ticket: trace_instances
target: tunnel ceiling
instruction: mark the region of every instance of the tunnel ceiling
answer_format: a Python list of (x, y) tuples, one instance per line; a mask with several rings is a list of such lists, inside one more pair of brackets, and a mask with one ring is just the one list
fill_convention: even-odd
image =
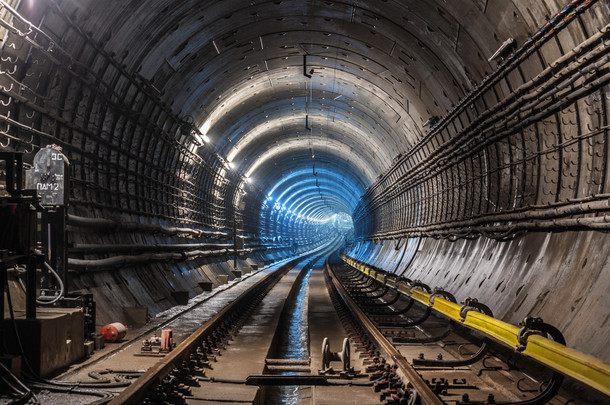
[[(565, 54), (608, 23), (608, 2), (580, 0), (563, 4), (553, 1), (438, 0), (384, 1), (190, 1), (156, 0), (109, 3), (90, 0), (1, 0), (3, 44), (2, 75), (2, 139), (8, 147), (31, 152), (47, 143), (59, 143), (74, 162), (73, 204), (227, 229), (239, 213), (259, 219), (259, 211), (288, 205), (318, 217), (338, 212), (355, 213), (367, 226), (363, 234), (390, 237), (419, 234), (404, 229), (419, 227), (423, 218), (429, 225), (547, 201), (551, 192), (559, 202), (561, 190), (549, 191), (538, 185), (543, 171), (563, 172), (550, 164), (528, 167), (534, 153), (556, 160), (551, 151), (568, 146), (560, 139), (539, 144), (527, 131), (541, 132), (541, 128), (522, 128), (501, 115), (525, 91), (544, 91), (547, 82), (531, 81), (554, 61), (563, 59), (574, 91), (575, 109), (585, 114), (588, 92), (599, 90), (605, 82), (592, 87), (578, 77), (603, 72), (603, 59), (584, 70)], [(531, 111), (546, 111), (542, 124), (574, 121), (569, 112), (549, 109), (541, 100)], [(603, 33), (593, 42), (592, 58), (604, 56)], [(471, 129), (493, 112), (495, 121), (480, 131)], [(508, 121), (503, 139), (493, 132)], [(385, 223), (397, 213), (403, 216), (393, 224)], [(584, 134), (583, 124), (577, 118), (578, 134)], [(579, 16), (593, 4), (589, 15)], [(514, 60), (515, 51), (526, 55)]]
[[(359, 195), (382, 173), (390, 167), (395, 157), (413, 146), (425, 133), (424, 123), (431, 117), (443, 114), (493, 68), (486, 60), (508, 36), (520, 30), (525, 34), (523, 15), (509, 2), (494, 2), (492, 7), (485, 2), (459, 1), (381, 1), (377, 2), (284, 1), (164, 1), (122, 2), (109, 10), (103, 2), (91, 2), (87, 7), (69, 3), (75, 9), (71, 17), (118, 56), (122, 63), (149, 81), (180, 116), (189, 116), (218, 155), (265, 194), (283, 179), (276, 173), (311, 172), (312, 176), (292, 177), (297, 182), (336, 182), (338, 177), (313, 176), (313, 167), (342, 174), (346, 187), (356, 191), (345, 195), (339, 187), (323, 189), (311, 196), (340, 194), (328, 200), (340, 200), (342, 204), (332, 203), (339, 210), (351, 213)], [(291, 187), (290, 182), (283, 182), (281, 187)]]

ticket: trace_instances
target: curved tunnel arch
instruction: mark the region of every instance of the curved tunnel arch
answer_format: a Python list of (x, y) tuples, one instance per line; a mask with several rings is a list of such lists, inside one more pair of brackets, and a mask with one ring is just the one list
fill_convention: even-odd
[[(293, 161), (293, 158), (303, 162), (316, 160), (319, 162), (327, 159), (331, 161), (334, 159), (352, 162), (355, 173), (361, 173), (362, 177), (368, 182), (376, 177), (373, 169), (366, 158), (372, 159), (375, 157), (369, 152), (366, 157), (353, 154), (350, 147), (339, 141), (325, 137), (314, 137), (309, 138), (305, 137), (292, 139), (283, 141), (282, 144), (274, 145), (260, 154), (248, 167), (244, 174), (247, 177), (255, 178), (261, 165), (268, 166), (272, 165), (272, 160), (279, 161)], [(323, 141), (325, 146), (330, 146), (332, 148), (320, 149), (315, 153), (316, 159), (311, 159), (310, 145), (312, 145), (312, 141)]]
[[(360, 177), (353, 176), (352, 173), (346, 170), (350, 166), (345, 166), (329, 168), (317, 168), (315, 172), (322, 177), (328, 176), (334, 179), (337, 184), (344, 184), (351, 187), (351, 194), (360, 197), (366, 186)], [(309, 181), (315, 184), (315, 178), (313, 168), (304, 168), (300, 170), (294, 170), (287, 174), (282, 174), (278, 176), (280, 180), (269, 183), (274, 184), (272, 188), (266, 192), (268, 198), (278, 194), (274, 192), (279, 188), (284, 193), (295, 184)]]
[[(390, 132), (386, 130), (380, 131), (369, 123), (353, 115), (353, 110), (340, 105), (333, 105), (331, 114), (322, 100), (317, 100), (310, 104), (307, 113), (304, 109), (297, 111), (291, 107), (289, 111), (276, 110), (268, 112), (266, 109), (253, 111), (259, 118), (259, 122), (249, 121), (229, 130), (227, 134), (239, 134), (224, 142), (218, 145), (221, 155), (225, 154), (226, 147), (232, 147), (226, 154), (226, 159), (231, 162), (238, 156), (247, 152), (245, 159), (258, 151), (265, 148), (267, 144), (280, 141), (294, 136), (303, 137), (315, 135), (319, 137), (333, 139), (341, 139), (352, 144), (359, 154), (364, 154), (369, 148), (380, 154), (379, 161), (376, 169), (388, 167), (400, 148), (398, 144), (384, 140), (389, 137)], [(239, 131), (245, 127), (250, 129)], [(316, 142), (317, 145), (324, 142)]]
[[(606, 231), (604, 198), (610, 190), (608, 156), (608, 4), (602, 1), (574, 1), (556, 23), (548, 18), (564, 11), (556, 2), (394, 1), (349, 3), (342, 1), (187, 1), (153, 0), (119, 3), (110, 8), (105, 2), (49, 0), (28, 8), (22, 1), (17, 12), (7, 11), (3, 18), (12, 29), (2, 28), (2, 74), (0, 78), (0, 140), (5, 150), (26, 151), (26, 162), (38, 148), (53, 143), (61, 145), (72, 163), (71, 214), (174, 227), (186, 226), (221, 233), (225, 239), (240, 218), (250, 238), (257, 238), (267, 212), (266, 195), (278, 183), (283, 191), (302, 180), (281, 182), (292, 171), (311, 171), (310, 144), (319, 162), (350, 180), (344, 185), (322, 189), (335, 208), (353, 210), (356, 233), (364, 247), (370, 240), (428, 237), (410, 270), (435, 282), (430, 266), (446, 267), (450, 259), (463, 264), (450, 287), (467, 285), (467, 271), (488, 276), (525, 304), (518, 306), (506, 297), (500, 304), (505, 318), (514, 319), (530, 311), (556, 317), (531, 297), (544, 296), (533, 275), (531, 291), (516, 284), (526, 272), (509, 263), (496, 263), (511, 279), (499, 279), (471, 257), (496, 257), (506, 249), (540, 249), (523, 255), (521, 266), (540, 276), (545, 270), (525, 257), (542, 257), (548, 246), (582, 246), (590, 254), (603, 250), (604, 234), (591, 236), (595, 229)], [(119, 240), (156, 243), (162, 238), (155, 234), (90, 235), (75, 231), (71, 236), (76, 242), (110, 244)], [(319, 219), (331, 212), (311, 194), (302, 194), (298, 210)], [(550, 268), (566, 261), (565, 278), (577, 274), (579, 252), (568, 258), (556, 254)], [(233, 170), (226, 163), (232, 147), (248, 144), (236, 157)], [(508, 38), (515, 44), (495, 59), (490, 58)], [(314, 137), (304, 129), (307, 112), (314, 123)], [(316, 223), (302, 225), (298, 234), (309, 235)], [(213, 141), (201, 145), (200, 131)], [(248, 185), (243, 176), (256, 167)], [(349, 194), (340, 192), (351, 185), (357, 190)], [(609, 352), (598, 342), (593, 350)], [(487, 293), (468, 286), (473, 295)], [(560, 303), (569, 314), (570, 303)], [(340, 176), (328, 177), (340, 185)], [(580, 291), (597, 288), (591, 283)], [(567, 280), (558, 276), (557, 286)]]
[[(277, 198), (278, 202), (283, 200), (283, 205), (288, 204), (290, 200), (295, 197), (304, 190), (303, 186), (309, 183), (309, 187), (320, 187), (324, 184), (339, 188), (335, 193), (340, 196), (345, 203), (345, 206), (350, 208), (350, 211), (354, 209), (357, 201), (361, 195), (360, 190), (351, 183), (346, 183), (344, 177), (332, 171), (326, 170), (317, 170), (318, 176), (313, 177), (311, 172), (305, 172), (301, 179), (297, 178), (293, 179), (292, 185), (283, 187), (283, 192)], [(286, 198), (281, 198), (287, 194), (291, 194)]]

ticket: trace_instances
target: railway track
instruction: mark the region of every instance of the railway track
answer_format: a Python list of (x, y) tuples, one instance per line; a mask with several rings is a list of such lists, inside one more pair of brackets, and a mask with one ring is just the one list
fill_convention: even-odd
[(150, 368), (130, 386), (109, 403), (113, 404), (160, 403), (184, 403), (184, 399), (190, 392), (190, 387), (198, 384), (195, 377), (205, 375), (204, 370), (209, 368), (233, 334), (237, 331), (271, 288), (291, 269), (301, 260), (299, 258), (287, 263), (263, 278), (206, 322), (189, 337), (181, 343), (165, 357)]
[(325, 259), (294, 261), (261, 280), (245, 293), (203, 325), (197, 331), (109, 403), (114, 404), (144, 403), (149, 404), (251, 403), (260, 404), (308, 401), (319, 402), (321, 397), (328, 404), (343, 404), (348, 394), (357, 403), (380, 403), (372, 379), (381, 378), (364, 362), (349, 362), (350, 358), (359, 355), (354, 347), (346, 346), (346, 333), (334, 308), (324, 281), (323, 271)]
[[(375, 345), (395, 362), (395, 368), (402, 378), (389, 387), (388, 395), (394, 397), (394, 403), (400, 403), (408, 394), (405, 383), (415, 386), (424, 403), (471, 404), (572, 404), (609, 403), (610, 381), (610, 365), (592, 357), (566, 347), (564, 338), (558, 330), (539, 319), (526, 319), (522, 327), (518, 328), (495, 319), (489, 307), (470, 297), (459, 306), (452, 294), (441, 289), (432, 289), (423, 283), (399, 278), (344, 256), (342, 261), (327, 267), (336, 291), (348, 305), (359, 326)], [(572, 390), (559, 390), (566, 375), (570, 383)]]
[[(472, 330), (459, 321), (435, 313), (434, 305), (455, 301), (452, 295), (441, 290), (432, 291), (421, 283), (392, 279), (378, 272), (372, 274), (342, 262), (325, 263), (322, 259), (295, 260), (264, 277), (210, 320), (112, 400), (111, 404), (193, 404), (229, 402), (238, 403), (315, 403), (319, 402), (343, 404), (348, 397), (353, 403), (422, 404), (561, 404), (592, 403), (558, 393), (564, 375), (540, 366), (529, 357), (507, 349), (486, 335)], [(474, 312), (492, 317), (491, 310), (471, 299), (463, 316)], [(424, 305), (414, 297), (421, 291), (431, 304)], [(548, 325), (545, 330), (561, 343), (561, 337)], [(541, 324), (532, 324), (530, 328), (540, 328)], [(297, 336), (285, 338), (296, 331)], [(408, 287), (409, 295), (402, 292)]]

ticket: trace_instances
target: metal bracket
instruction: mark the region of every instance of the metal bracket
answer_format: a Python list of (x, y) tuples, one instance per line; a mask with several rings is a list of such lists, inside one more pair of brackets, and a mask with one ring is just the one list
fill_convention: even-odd
[(436, 287), (433, 291), (429, 298), (429, 306), (433, 306), (436, 297), (440, 297), (445, 299), (454, 303), (456, 303), (456, 300), (454, 296), (440, 287)]
[(517, 351), (521, 352), (525, 350), (527, 345), (528, 337), (532, 335), (536, 335), (545, 336), (549, 334), (555, 342), (565, 345), (566, 344), (564, 336), (558, 329), (551, 325), (547, 324), (539, 317), (526, 317), (520, 324), (522, 327), (517, 335), (517, 339), (519, 343), (517, 347)]
[(328, 341), (328, 337), (325, 337), (322, 344), (322, 371), (327, 370), (330, 366), (330, 362), (335, 361), (342, 361), (342, 371), (350, 371), (350, 355), (349, 340), (348, 338), (344, 338), (341, 352), (330, 352), (330, 345)]
[(469, 311), (475, 310), (491, 317), (493, 317), (493, 312), (489, 307), (484, 304), (479, 302), (476, 298), (468, 297), (462, 302), (462, 306), (459, 313), (461, 322), (465, 322), (465, 319)]
[(422, 282), (419, 280), (415, 280), (411, 285), (410, 289), (409, 290), (409, 294), (411, 295), (414, 289), (419, 289), (425, 292), (429, 293), (431, 292), (431, 288), (426, 284)]

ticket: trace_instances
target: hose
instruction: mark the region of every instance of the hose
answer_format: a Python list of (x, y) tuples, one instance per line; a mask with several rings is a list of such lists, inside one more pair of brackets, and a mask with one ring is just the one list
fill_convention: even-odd
[(46, 262), (44, 262), (44, 267), (51, 272), (57, 281), (59, 286), (59, 293), (52, 298), (48, 299), (44, 296), (41, 296), (36, 299), (36, 303), (43, 305), (51, 305), (57, 302), (64, 297), (65, 291), (65, 287), (61, 278), (55, 270)]
[[(234, 252), (229, 249), (219, 249), (215, 250), (204, 250), (184, 251), (176, 253), (147, 253), (135, 255), (119, 255), (101, 259), (82, 259), (68, 258), (68, 264), (71, 270), (84, 271), (101, 271), (123, 266), (128, 265), (136, 265), (150, 262), (169, 261), (173, 260), (180, 261), (184, 261), (193, 260), (202, 257), (210, 257), (226, 255)], [(250, 248), (236, 251), (240, 254), (246, 254), (251, 252)]]
[[(364, 382), (360, 381), (344, 381), (326, 380), (328, 385), (343, 386), (373, 386), (376, 382), (381, 381), (383, 377), (377, 378), (379, 379)], [(205, 377), (198, 376), (194, 377), (199, 381), (206, 382), (211, 382), (228, 384), (232, 384), (245, 385), (247, 382), (247, 380), (221, 379), (223, 378)]]
[[(57, 281), (59, 286), (59, 294), (52, 297), (41, 296), (36, 298), (36, 302), (41, 305), (50, 305), (55, 303), (65, 296), (65, 287), (61, 278), (58, 274), (49, 264), (45, 262), (44, 264), (47, 269), (53, 274)], [(26, 274), (26, 270), (17, 266), (13, 268), (17, 273), (19, 275)], [(18, 279), (19, 283), (24, 291), (26, 291), (25, 285), (22, 279), (19, 276)]]
[(37, 388), (55, 392), (73, 393), (86, 395), (97, 396), (102, 398), (101, 400), (95, 401), (88, 405), (99, 405), (104, 404), (108, 402), (115, 397), (114, 393), (106, 391), (100, 391), (91, 389), (81, 388), (77, 386), (64, 386), (48, 383), (42, 383), (37, 382), (33, 383), (30, 383), (31, 386)]
[(105, 230), (111, 232), (121, 231), (130, 232), (161, 233), (169, 235), (191, 235), (197, 237), (204, 237), (221, 239), (225, 239), (229, 237), (229, 233), (225, 232), (179, 227), (167, 227), (162, 225), (149, 223), (122, 222), (110, 219), (100, 218), (94, 218), (82, 217), (74, 215), (67, 215), (67, 221), (68, 225), (86, 228), (93, 228)]
[(6, 385), (10, 387), (14, 391), (21, 397), (10, 402), (10, 404), (24, 403), (22, 401), (28, 401), (33, 398), (35, 404), (40, 404), (39, 400), (33, 392), (16, 376), (7, 368), (4, 364), (0, 363), (0, 371), (4, 374), (8, 375), (8, 377), (18, 385), (18, 387), (12, 384), (8, 379), (3, 376), (2, 379)]

